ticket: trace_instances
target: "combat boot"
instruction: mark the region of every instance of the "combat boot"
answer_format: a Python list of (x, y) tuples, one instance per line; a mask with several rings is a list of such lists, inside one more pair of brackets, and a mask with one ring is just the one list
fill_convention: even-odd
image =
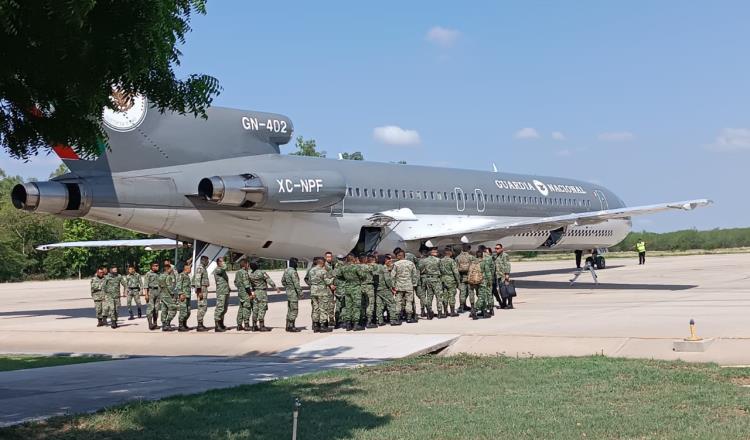
[(378, 326), (379, 325), (374, 322), (375, 321), (371, 321), (367, 324), (366, 328), (377, 328)]
[(142, 311), (140, 307), (138, 307), (137, 310), (137, 316), (138, 318), (142, 318)]
[(415, 315), (414, 314), (410, 314), (406, 321), (408, 323), (417, 323), (417, 320)]
[(478, 318), (476, 312), (474, 308), (471, 308), (470, 312), (470, 316), (473, 320), (477, 320)]
[(312, 329), (314, 333), (319, 333), (321, 330), (321, 324), (317, 322), (313, 322), (312, 325)]
[(400, 320), (395, 320), (390, 322), (390, 326), (398, 326), (402, 325), (402, 321)]
[(195, 329), (199, 332), (205, 332), (209, 330), (208, 328), (204, 326), (202, 319), (201, 321), (198, 321), (198, 325)]
[(107, 326), (111, 323), (109, 323), (107, 317), (103, 317), (102, 320), (102, 324), (103, 326)]
[(294, 320), (293, 320), (291, 321), (290, 322), (290, 331), (293, 332), (299, 332), (302, 330), (298, 328), (297, 328)]
[(490, 308), (489, 312), (490, 316), (494, 316), (495, 315), (494, 310), (494, 308)]
[(244, 327), (243, 327), (242, 323), (239, 323), (236, 328), (237, 331), (244, 331)]
[(175, 331), (175, 328), (170, 325), (166, 324), (162, 324), (162, 331), (166, 332), (170, 332)]
[(117, 320), (112, 320), (111, 327), (113, 329), (119, 328), (118, 327)]
[(346, 331), (352, 331), (353, 329), (353, 324), (351, 322), (347, 322), (346, 325)]
[(258, 325), (257, 327), (257, 322), (253, 322), (252, 324), (251, 331), (256, 332), (260, 331)]
[(456, 313), (455, 308), (455, 306), (451, 305), (450, 307), (449, 305), (450, 312), (449, 316), (454, 317), (458, 316), (458, 313)]
[(226, 330), (220, 326), (220, 321), (215, 321), (215, 326), (214, 331), (217, 332), (225, 332)]
[(223, 316), (219, 322), (220, 322), (221, 329), (225, 331), (227, 330), (227, 328), (224, 323), (224, 319)]
[(129, 311), (129, 316), (128, 320), (133, 320), (135, 319), (134, 315), (132, 311)]
[(180, 319), (179, 324), (177, 331), (180, 332), (185, 332), (189, 331), (188, 327), (186, 325), (185, 320), (181, 320)]
[(260, 332), (270, 332), (272, 329), (265, 326), (263, 320), (260, 320), (259, 323), (259, 328), (258, 328)]
[(427, 316), (427, 314), (425, 308), (426, 307), (421, 307), (420, 316), (421, 317), (423, 318)]
[(324, 324), (319, 324), (319, 328), (318, 331), (322, 333), (327, 332), (332, 332), (334, 327), (326, 325), (326, 323), (322, 323)]
[(363, 326), (359, 323), (358, 323), (354, 326), (353, 330), (356, 331), (361, 331), (365, 330), (365, 327)]
[(434, 314), (432, 310), (430, 309), (428, 309), (427, 312), (427, 318), (428, 320), (432, 320), (434, 318)]
[(105, 325), (104, 324), (102, 318), (97, 318), (97, 327), (101, 327)]

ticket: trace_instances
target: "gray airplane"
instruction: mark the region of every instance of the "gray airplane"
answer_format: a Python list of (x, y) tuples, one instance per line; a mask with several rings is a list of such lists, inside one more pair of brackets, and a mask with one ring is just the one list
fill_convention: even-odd
[[(203, 243), (193, 251), (216, 259), (230, 248), (253, 256), (282, 259), (292, 256), (311, 258), (327, 250), (341, 254), (379, 250), (387, 253), (397, 246), (416, 252), (422, 247), (462, 244), (493, 244), (499, 241), (509, 250), (580, 250), (606, 248), (620, 242), (631, 229), (631, 216), (669, 210), (689, 210), (710, 204), (709, 200), (699, 199), (628, 208), (614, 193), (599, 185), (566, 178), (305, 157), (280, 155), (280, 145), (288, 143), (294, 130), (290, 119), (282, 115), (215, 107), (208, 110), (208, 119), (157, 111), (141, 96), (128, 100), (120, 98), (117, 111), (104, 110), (103, 118), (110, 148), (94, 161), (80, 160), (70, 147), (54, 147), (71, 172), (46, 182), (29, 182), (17, 185), (12, 192), (12, 203), (19, 209), (68, 217), (79, 217), (148, 234)], [(163, 240), (145, 240), (134, 244), (164, 246)], [(122, 242), (108, 242), (112, 245), (134, 245)], [(59, 244), (44, 247), (70, 246)]]

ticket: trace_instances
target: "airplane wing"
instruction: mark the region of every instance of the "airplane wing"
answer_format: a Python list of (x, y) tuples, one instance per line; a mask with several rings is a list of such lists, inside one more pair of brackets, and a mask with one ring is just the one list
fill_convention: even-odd
[(112, 240), (94, 241), (62, 242), (58, 243), (39, 245), (36, 249), (42, 251), (46, 251), (57, 248), (86, 247), (143, 247), (149, 250), (155, 250), (172, 249), (183, 244), (172, 239), (162, 238), (157, 238), (153, 239)]
[(684, 201), (658, 204), (570, 214), (549, 217), (527, 218), (505, 221), (478, 217), (450, 224), (415, 225), (398, 231), (402, 238), (407, 241), (418, 240), (422, 241), (427, 240), (442, 241), (453, 240), (468, 243), (474, 243), (496, 239), (506, 236), (537, 230), (554, 229), (565, 226), (576, 225), (596, 224), (610, 219), (628, 218), (632, 216), (671, 210), (689, 210), (710, 205), (713, 201), (706, 199)]

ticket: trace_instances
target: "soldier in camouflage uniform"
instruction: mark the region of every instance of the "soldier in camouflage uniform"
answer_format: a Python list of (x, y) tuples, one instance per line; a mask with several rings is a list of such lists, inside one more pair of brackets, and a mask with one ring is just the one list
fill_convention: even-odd
[(239, 261), (240, 266), (240, 270), (236, 272), (234, 282), (235, 286), (238, 290), (239, 306), (237, 316), (237, 331), (251, 331), (250, 320), (253, 309), (253, 299), (255, 298), (249, 278), (248, 270), (248, 262), (245, 258)]
[(192, 279), (192, 285), (195, 289), (196, 295), (198, 300), (197, 305), (197, 316), (198, 324), (196, 330), (200, 332), (204, 332), (208, 330), (203, 323), (208, 306), (208, 289), (210, 284), (207, 269), (209, 262), (209, 258), (205, 255), (200, 258), (200, 262)]
[(217, 259), (217, 266), (214, 272), (214, 276), (216, 288), (216, 305), (214, 313), (215, 325), (214, 332), (223, 332), (227, 330), (224, 324), (224, 319), (229, 301), (229, 294), (230, 292), (228, 276), (226, 271), (224, 259), (221, 257)]
[(121, 283), (126, 290), (127, 298), (127, 304), (129, 315), (129, 320), (134, 320), (134, 315), (132, 307), (132, 302), (135, 301), (137, 308), (138, 319), (142, 317), (141, 304), (140, 298), (142, 286), (142, 280), (140, 274), (137, 273), (134, 266), (130, 265), (128, 268), (128, 274), (121, 278)]
[(259, 269), (257, 262), (251, 262), (248, 275), (252, 289), (255, 295), (253, 302), (252, 318), (254, 331), (267, 332), (272, 329), (264, 326), (264, 320), (268, 307), (268, 302), (267, 289), (270, 287), (280, 293), (280, 290), (265, 271)]
[(106, 319), (103, 314), (103, 303), (105, 299), (104, 286), (105, 279), (103, 267), (98, 268), (95, 276), (91, 280), (90, 285), (91, 295), (94, 302), (95, 312), (97, 319), (97, 327), (106, 326)]
[(465, 243), (462, 247), (462, 252), (457, 256), (456, 261), (460, 276), (459, 291), (459, 312), (465, 312), (471, 310), (467, 304), (467, 300), (471, 289), (468, 283), (468, 267), (474, 258), (471, 254), (471, 245)]
[[(502, 244), (497, 243), (495, 249), (496, 249), (496, 253), (494, 262), (495, 274), (497, 281), (498, 291), (502, 285), (510, 280), (511, 265), (509, 256), (504, 251)], [(504, 309), (505, 308), (513, 309), (512, 301), (512, 297), (501, 297), (500, 302), (500, 308)]]
[(377, 287), (376, 312), (375, 310), (377, 324), (381, 326), (384, 325), (384, 310), (388, 310), (390, 325), (395, 326), (402, 325), (399, 318), (400, 312), (394, 297), (395, 293), (394, 283), (390, 273), (393, 266), (393, 259), (388, 255), (379, 255), (378, 262), (373, 271), (373, 275), (375, 279)]
[(175, 296), (177, 281), (177, 275), (169, 262), (165, 262), (164, 267), (164, 271), (159, 278), (159, 286), (162, 316), (161, 314), (162, 331), (174, 331), (175, 329), (171, 324), (172, 321), (177, 313), (178, 307), (176, 303)]
[(341, 324), (341, 316), (345, 307), (344, 289), (338, 283), (344, 281), (336, 275), (339, 273), (335, 270), (343, 263), (336, 259), (330, 251), (327, 251), (324, 256), (325, 262), (324, 267), (332, 278), (336, 288), (329, 306), (329, 324), (333, 324), (335, 328), (339, 328)]
[(482, 300), (482, 314), (484, 318), (488, 318), (494, 315), (494, 303), (492, 295), (492, 286), (494, 279), (494, 263), (489, 248), (485, 248), (482, 253), (482, 259), (480, 264), (483, 275), (483, 280), (479, 290)]
[(456, 261), (452, 258), (453, 250), (449, 247), (444, 248), (444, 255), (440, 262), (441, 279), (442, 281), (444, 294), (442, 300), (446, 315), (448, 314), (448, 310), (450, 310), (450, 316), (454, 317), (458, 315), (455, 310), (457, 288), (461, 280)]
[(426, 309), (427, 317), (430, 320), (434, 318), (434, 313), (432, 307), (433, 299), (437, 304), (438, 318), (445, 318), (442, 302), (443, 292), (440, 265), (440, 261), (437, 249), (432, 248), (429, 255), (420, 260), (418, 267), (420, 272), (424, 298), (423, 303)]
[(186, 323), (190, 316), (191, 296), (191, 284), (192, 284), (190, 276), (192, 269), (190, 264), (185, 264), (182, 272), (177, 275), (177, 282), (176, 287), (178, 294), (178, 308), (179, 312), (178, 319), (178, 332), (185, 332), (191, 330)]
[[(344, 309), (342, 315), (342, 322), (345, 326), (347, 331), (355, 330), (358, 331), (365, 329), (359, 322), (361, 313), (362, 297), (362, 292), (361, 288), (362, 280), (362, 271), (358, 266), (356, 258), (353, 254), (348, 254), (346, 260), (346, 264), (338, 266), (337, 270), (337, 289), (344, 289)], [(338, 280), (344, 281), (339, 283)]]
[(298, 315), (298, 306), (302, 293), (298, 272), (297, 273), (298, 260), (294, 257), (289, 259), (287, 267), (282, 276), (281, 284), (285, 289), (287, 298), (286, 332), (298, 332), (301, 330), (297, 328), (295, 322)]
[(360, 278), (360, 287), (362, 294), (362, 305), (361, 310), (364, 316), (362, 320), (367, 328), (376, 328), (377, 326), (373, 316), (376, 302), (374, 280), (373, 273), (375, 266), (373, 256), (361, 255), (359, 260)]
[(161, 300), (159, 286), (159, 264), (156, 262), (151, 262), (151, 269), (144, 277), (145, 298), (147, 305), (147, 309), (146, 314), (150, 331), (157, 329), (158, 312), (161, 306)]
[(325, 269), (325, 260), (320, 257), (315, 257), (312, 265), (305, 278), (305, 282), (310, 286), (312, 313), (312, 322), (313, 332), (331, 332), (334, 322), (333, 316), (329, 315), (331, 309), (330, 304), (333, 298), (332, 291), (336, 289), (331, 273)]
[(104, 278), (104, 286), (103, 288), (105, 295), (103, 315), (107, 317), (111, 320), (111, 328), (116, 329), (118, 326), (117, 322), (118, 318), (118, 309), (121, 291), (120, 275), (116, 266), (112, 266), (109, 273)]
[(394, 264), (391, 274), (396, 292), (396, 301), (400, 310), (400, 314), (406, 318), (407, 323), (416, 323), (417, 321), (414, 310), (414, 289), (419, 281), (419, 277), (418, 272), (413, 262), (407, 260), (404, 251), (399, 249), (396, 254), (397, 260)]

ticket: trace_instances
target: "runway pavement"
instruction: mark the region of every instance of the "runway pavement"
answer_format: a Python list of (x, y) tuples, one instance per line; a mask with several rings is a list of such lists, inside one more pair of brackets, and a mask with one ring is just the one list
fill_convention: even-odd
[[(599, 285), (595, 287), (586, 273), (572, 287), (569, 281), (573, 273), (570, 261), (514, 263), (513, 270), (519, 293), (514, 310), (497, 310), (494, 318), (471, 321), (467, 315), (352, 333), (341, 330), (326, 334), (314, 334), (310, 329), (310, 305), (308, 297), (301, 302), (298, 324), (308, 328), (297, 334), (283, 332), (286, 308), (285, 295), (273, 293), (266, 322), (275, 328), (271, 333), (230, 332), (224, 333), (168, 333), (148, 330), (145, 319), (128, 320), (125, 307), (120, 308), (121, 328), (96, 328), (87, 280), (36, 282), (0, 285), (0, 353), (100, 353), (139, 356), (131, 359), (0, 373), (0, 425), (71, 412), (92, 411), (99, 408), (136, 399), (154, 399), (190, 391), (196, 392), (332, 368), (347, 367), (440, 350), (440, 356), (461, 353), (549, 356), (603, 354), (609, 356), (712, 361), (727, 365), (750, 364), (750, 254), (722, 255), (649, 258), (644, 267), (631, 260), (609, 259), (609, 268), (599, 272)], [(688, 321), (695, 318), (699, 335), (715, 342), (703, 353), (679, 353), (672, 350), (673, 342), (688, 336)], [(185, 371), (196, 371), (196, 386), (185, 390), (182, 373), (179, 383), (159, 371), (178, 362)], [(223, 372), (221, 381), (203, 381), (199, 376), (207, 371)], [(234, 295), (225, 323), (233, 324), (237, 309)], [(211, 299), (206, 323), (213, 323), (213, 303)], [(196, 325), (194, 312), (189, 325)], [(277, 281), (280, 273), (272, 273)]]
[[(514, 263), (513, 268), (519, 292), (515, 310), (497, 310), (495, 318), (472, 321), (466, 316), (367, 330), (364, 335), (387, 333), (412, 334), (455, 334), (460, 336), (445, 352), (502, 353), (509, 355), (580, 355), (596, 353), (615, 356), (712, 361), (728, 364), (750, 363), (750, 254), (717, 255), (650, 258), (644, 267), (631, 260), (609, 259), (609, 268), (598, 272), (600, 284), (595, 287), (586, 273), (571, 287), (572, 271), (570, 261)], [(307, 294), (300, 304), (299, 326), (306, 326), (306, 331), (294, 334), (284, 332), (286, 304), (284, 294), (272, 293), (266, 323), (276, 328), (270, 333), (229, 332), (225, 333), (166, 333), (148, 330), (145, 319), (127, 320), (126, 307), (120, 307), (121, 327), (117, 330), (96, 327), (87, 280), (0, 284), (0, 352), (41, 353), (70, 352), (168, 356), (185, 355), (222, 356), (273, 355), (331, 334), (314, 334), (310, 329), (310, 304)], [(688, 321), (695, 318), (699, 336), (717, 339), (705, 353), (676, 353), (672, 351), (672, 341), (688, 336)], [(235, 292), (225, 323), (233, 325), (237, 309)], [(213, 296), (212, 292), (206, 323), (213, 326)], [(196, 326), (194, 311), (189, 325)], [(333, 334), (347, 334), (342, 329)], [(281, 273), (272, 273), (276, 280)]]

